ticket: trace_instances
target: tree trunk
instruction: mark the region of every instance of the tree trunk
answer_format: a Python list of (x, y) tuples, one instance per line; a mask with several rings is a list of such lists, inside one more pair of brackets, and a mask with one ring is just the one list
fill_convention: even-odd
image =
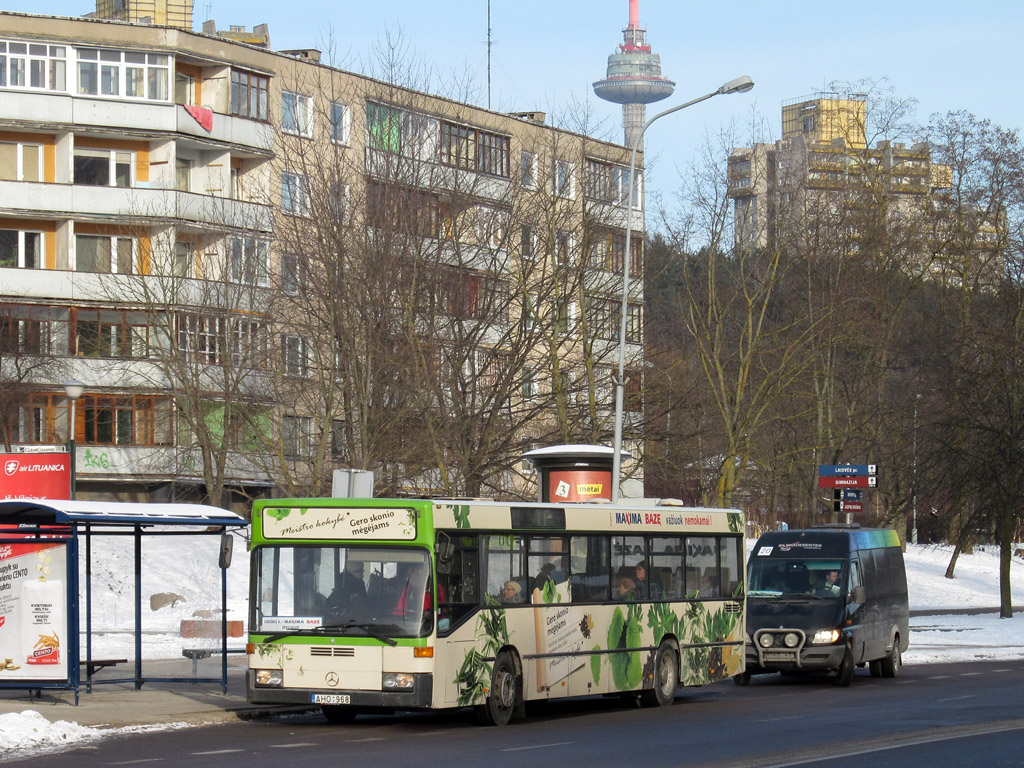
[(945, 573), (945, 578), (953, 580), (956, 563), (961, 551), (961, 547), (962, 539), (958, 539), (951, 558)]

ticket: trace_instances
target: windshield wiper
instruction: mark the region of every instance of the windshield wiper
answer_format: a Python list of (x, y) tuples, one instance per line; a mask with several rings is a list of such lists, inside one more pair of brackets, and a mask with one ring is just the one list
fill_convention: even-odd
[(340, 624), (326, 625), (295, 630), (286, 630), (272, 634), (263, 640), (262, 643), (269, 644), (286, 637), (300, 634), (321, 633), (327, 631), (346, 630), (357, 628), (364, 630), (368, 635), (384, 642), (393, 647), (397, 645), (397, 641), (388, 636), (376, 632), (371, 624), (356, 622), (348, 622)]

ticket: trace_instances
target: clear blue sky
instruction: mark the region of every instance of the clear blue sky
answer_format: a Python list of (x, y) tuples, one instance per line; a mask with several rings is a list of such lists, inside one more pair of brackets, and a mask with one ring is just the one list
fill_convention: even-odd
[[(678, 186), (677, 168), (685, 167), (707, 134), (716, 134), (732, 120), (748, 121), (753, 109), (766, 119), (773, 139), (779, 136), (781, 101), (823, 90), (830, 81), (888, 78), (898, 96), (918, 99), (917, 120), (925, 122), (931, 113), (964, 109), (1008, 128), (1024, 128), (1024, 104), (1011, 80), (1022, 71), (1020, 34), (1024, 27), (1024, 4), (1013, 0), (888, 0), (829, 5), (805, 0), (734, 0), (730, 3), (689, 0), (640, 0), (640, 23), (648, 28), (648, 41), (661, 56), (665, 76), (677, 81), (676, 95), (650, 108), (648, 114), (713, 90), (724, 81), (746, 73), (757, 82), (752, 93), (717, 98), (661, 120), (647, 132), (647, 153), (659, 159), (648, 175), (649, 189), (670, 192)], [(359, 70), (358, 61), (370, 59), (386, 31), (400, 33), (411, 52), (434, 67), (438, 77), (464, 79), (467, 72), (479, 87), (476, 103), (487, 106), (487, 0), (296, 0), (262, 4), (237, 0), (195, 0), (195, 29), (211, 17), (219, 26), (268, 24), (273, 49), (325, 47), (324, 40), (333, 34), (337, 58)], [(575, 101), (587, 103), (604, 123), (604, 135), (621, 143), (620, 107), (595, 98), (590, 85), (601, 76), (628, 20), (628, 0), (492, 0), (492, 106), (509, 112), (539, 109), (555, 114)], [(75, 16), (94, 10), (89, 0), (0, 0), (2, 10)]]

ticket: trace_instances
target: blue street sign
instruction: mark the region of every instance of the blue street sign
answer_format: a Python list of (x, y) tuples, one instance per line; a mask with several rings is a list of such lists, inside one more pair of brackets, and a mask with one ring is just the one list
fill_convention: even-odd
[(876, 474), (877, 465), (873, 464), (857, 465), (845, 464), (847, 465), (819, 465), (819, 469), (818, 473), (820, 477), (833, 476), (851, 476), (874, 475)]
[(842, 501), (861, 501), (863, 498), (863, 491), (851, 489), (842, 489)]

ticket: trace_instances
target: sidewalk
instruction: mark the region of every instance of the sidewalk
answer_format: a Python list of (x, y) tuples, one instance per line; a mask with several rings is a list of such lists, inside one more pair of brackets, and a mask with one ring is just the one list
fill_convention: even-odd
[[(105, 728), (184, 722), (195, 725), (259, 718), (287, 712), (312, 711), (318, 707), (260, 705), (247, 703), (245, 693), (245, 656), (228, 659), (228, 692), (224, 695), (220, 683), (146, 683), (136, 692), (133, 682), (102, 684), (103, 679), (117, 679), (132, 676), (131, 668), (126, 672), (117, 668), (100, 670), (93, 678), (93, 692), (87, 694), (84, 678), (80, 688), (79, 706), (74, 705), (74, 691), (43, 690), (41, 696), (30, 695), (30, 691), (0, 689), (0, 715), (34, 710), (51, 722), (67, 721), (90, 727)], [(155, 677), (191, 677), (192, 661), (178, 660), (143, 661), (143, 674)], [(218, 677), (221, 663), (217, 660), (204, 669), (202, 661), (198, 668), (198, 677)]]

